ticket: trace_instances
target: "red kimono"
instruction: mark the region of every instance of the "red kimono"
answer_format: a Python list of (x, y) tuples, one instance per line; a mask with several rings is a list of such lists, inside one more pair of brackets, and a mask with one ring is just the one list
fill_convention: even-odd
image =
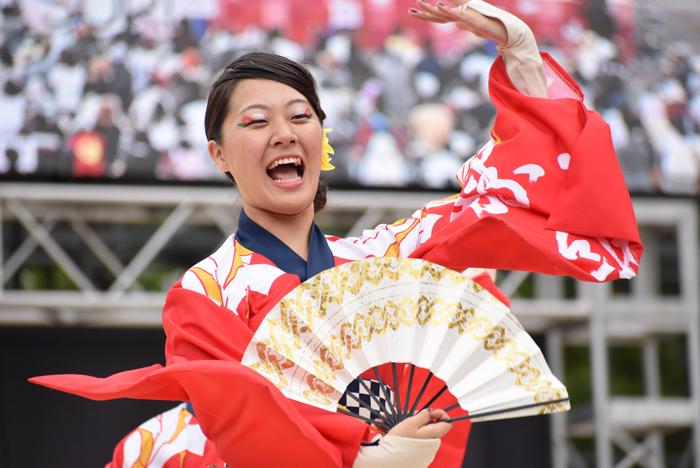
[[(106, 379), (69, 375), (34, 378), (33, 382), (98, 400), (122, 397), (190, 401), (205, 435), (215, 445), (221, 459), (233, 466), (290, 466), (351, 467), (361, 442), (372, 437), (369, 426), (352, 418), (285, 399), (269, 381), (239, 363), (247, 344), (267, 312), (286, 294), (322, 264), (312, 258), (325, 255), (335, 265), (375, 256), (419, 257), (461, 271), (471, 267), (529, 271), (569, 276), (588, 281), (604, 281), (635, 276), (642, 249), (632, 207), (612, 145), (609, 128), (598, 114), (584, 108), (580, 89), (550, 57), (543, 53), (550, 99), (526, 97), (514, 88), (499, 57), (491, 70), (489, 90), (498, 111), (490, 142), (464, 165), (457, 177), (463, 188), (458, 195), (430, 203), (409, 218), (365, 232), (361, 238), (312, 237), (307, 271), (293, 274), (232, 235), (216, 253), (190, 269), (168, 293), (162, 319), (167, 336), (167, 364), (117, 374)], [(146, 429), (135, 431), (122, 446), (151, 444), (149, 454), (131, 466), (168, 467), (168, 460), (158, 452), (184, 434), (206, 444), (181, 428), (196, 424), (187, 410), (179, 409), (171, 418), (181, 430), (156, 442)], [(470, 425), (458, 423), (444, 439), (433, 466), (460, 467)], [(493, 293), (499, 295), (487, 274), (474, 278)], [(434, 407), (445, 407), (454, 399), (446, 393)], [(185, 464), (187, 451), (177, 452)]]

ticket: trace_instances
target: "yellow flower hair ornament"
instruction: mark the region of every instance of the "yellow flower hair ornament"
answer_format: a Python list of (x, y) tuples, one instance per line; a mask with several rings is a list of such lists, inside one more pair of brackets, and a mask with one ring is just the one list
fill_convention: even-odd
[(331, 129), (323, 129), (323, 135), (322, 158), (322, 163), (321, 170), (325, 171), (329, 171), (335, 168), (330, 162), (331, 158), (330, 159), (329, 153), (334, 155), (334, 149), (330, 146), (327, 134), (333, 130)]

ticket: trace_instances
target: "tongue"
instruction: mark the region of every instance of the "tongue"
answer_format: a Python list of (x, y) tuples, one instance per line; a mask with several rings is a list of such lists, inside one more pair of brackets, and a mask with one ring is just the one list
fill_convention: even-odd
[(292, 164), (283, 164), (277, 166), (273, 169), (267, 172), (273, 180), (278, 179), (289, 180), (294, 179), (298, 177), (296, 166)]

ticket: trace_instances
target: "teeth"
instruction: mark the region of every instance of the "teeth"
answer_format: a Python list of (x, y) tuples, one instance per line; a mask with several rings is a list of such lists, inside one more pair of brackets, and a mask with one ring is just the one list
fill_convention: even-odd
[(293, 179), (275, 179), (273, 180), (277, 183), (283, 184), (286, 184), (299, 181), (301, 180), (301, 177), (297, 177)]
[(284, 158), (273, 161), (267, 168), (267, 170), (271, 170), (281, 164), (292, 164), (292, 163), (296, 166), (302, 165), (301, 164), (301, 159), (298, 157), (293, 157), (289, 158)]

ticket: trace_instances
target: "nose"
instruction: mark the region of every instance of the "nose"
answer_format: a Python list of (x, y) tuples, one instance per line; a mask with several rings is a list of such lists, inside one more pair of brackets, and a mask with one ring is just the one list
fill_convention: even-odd
[(287, 146), (296, 143), (297, 138), (290, 123), (288, 122), (284, 122), (277, 125), (273, 134), (270, 142), (271, 146)]

